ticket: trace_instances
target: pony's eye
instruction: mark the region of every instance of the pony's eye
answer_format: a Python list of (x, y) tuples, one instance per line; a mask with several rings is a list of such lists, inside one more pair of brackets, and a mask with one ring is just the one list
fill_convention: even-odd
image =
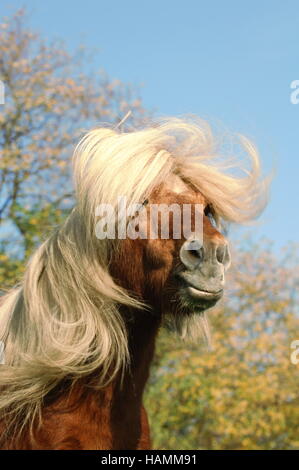
[(205, 207), (204, 212), (204, 213), (207, 217), (208, 216), (212, 215), (212, 210), (210, 205), (209, 204)]
[(205, 208), (204, 211), (205, 216), (207, 216), (212, 224), (212, 225), (216, 227), (217, 224), (215, 218), (215, 213), (213, 209), (209, 203)]
[(143, 203), (142, 202), (142, 206), (146, 206), (148, 203), (149, 202), (148, 199), (145, 199)]

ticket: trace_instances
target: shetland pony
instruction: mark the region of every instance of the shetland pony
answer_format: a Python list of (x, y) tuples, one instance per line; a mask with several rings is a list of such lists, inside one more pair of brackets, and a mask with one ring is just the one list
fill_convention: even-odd
[[(22, 283), (2, 298), (0, 312), (0, 338), (4, 345), (4, 364), (0, 365), (0, 425), (2, 449), (150, 449), (149, 427), (142, 397), (155, 347), (155, 339), (162, 323), (169, 325), (183, 338), (197, 340), (203, 332), (208, 335), (205, 311), (216, 303), (223, 294), (225, 272), (230, 262), (229, 248), (221, 229), (222, 221), (244, 222), (258, 216), (265, 203), (265, 181), (261, 181), (258, 153), (247, 139), (240, 139), (251, 163), (250, 169), (244, 170), (237, 163), (224, 161), (216, 151), (214, 138), (206, 122), (173, 118), (132, 132), (103, 128), (92, 129), (79, 143), (74, 153), (73, 168), (76, 193), (76, 205), (65, 222), (40, 246), (29, 261)], [(190, 245), (197, 238), (175, 238), (171, 228), (169, 238), (96, 238), (97, 208), (101, 203), (116, 208), (119, 195), (125, 197), (128, 204), (141, 203), (146, 221), (152, 204), (197, 204), (201, 209), (203, 236), (200, 244)], [(118, 210), (115, 223), (123, 216)]]

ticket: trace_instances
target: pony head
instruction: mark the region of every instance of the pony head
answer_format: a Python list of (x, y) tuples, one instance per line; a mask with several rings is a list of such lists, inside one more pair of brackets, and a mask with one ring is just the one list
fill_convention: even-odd
[[(247, 139), (240, 137), (240, 142), (250, 161), (250, 169), (242, 167), (239, 162), (225, 159), (217, 152), (216, 143), (210, 128), (205, 122), (176, 119), (168, 119), (138, 131), (126, 133), (108, 129), (95, 129), (88, 133), (79, 144), (74, 155), (74, 173), (78, 204), (77, 209), (87, 225), (87, 229), (94, 237), (93, 243), (104, 246), (109, 258), (109, 273), (115, 283), (132, 298), (145, 305), (183, 338), (196, 339), (203, 333), (209, 336), (204, 312), (215, 304), (222, 296), (225, 283), (225, 273), (230, 263), (230, 253), (228, 243), (222, 231), (226, 222), (242, 223), (253, 219), (260, 213), (266, 202), (265, 182), (260, 181), (260, 166), (257, 151)], [(100, 242), (95, 239), (96, 226), (100, 233)], [(190, 228), (186, 235), (186, 225), (189, 221)], [(132, 209), (125, 212), (124, 205)]]

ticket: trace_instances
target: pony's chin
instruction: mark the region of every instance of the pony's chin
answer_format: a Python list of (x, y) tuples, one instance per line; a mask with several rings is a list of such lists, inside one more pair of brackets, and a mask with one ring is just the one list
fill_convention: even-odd
[(198, 342), (203, 340), (209, 347), (211, 343), (210, 336), (210, 330), (208, 322), (205, 311), (203, 310), (199, 312), (198, 310), (194, 312), (188, 311), (185, 309), (180, 313), (167, 315), (164, 319), (164, 325), (166, 329), (175, 334), (181, 339), (190, 342), (198, 343)]
[(197, 342), (203, 339), (208, 346), (210, 346), (210, 330), (206, 314), (206, 310), (210, 309), (219, 301), (223, 294), (223, 289), (212, 291), (204, 290), (196, 287), (193, 285), (185, 284), (179, 288), (176, 297), (175, 308), (164, 316), (164, 326), (170, 331), (174, 333), (184, 340), (191, 342)]

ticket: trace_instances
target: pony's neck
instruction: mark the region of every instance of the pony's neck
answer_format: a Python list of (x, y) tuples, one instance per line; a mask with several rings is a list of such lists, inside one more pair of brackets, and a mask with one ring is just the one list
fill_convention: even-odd
[(130, 367), (131, 375), (135, 377), (135, 381), (138, 382), (139, 386), (144, 386), (148, 377), (150, 365), (153, 358), (156, 338), (161, 322), (161, 316), (145, 311), (136, 310), (133, 320), (128, 325), (128, 342), (131, 362)]
[[(114, 437), (114, 442), (115, 448), (121, 448), (122, 442), (125, 442), (128, 431), (131, 428), (131, 439), (138, 440), (141, 430), (142, 422), (142, 399), (145, 386), (149, 376), (150, 368), (154, 353), (156, 336), (161, 322), (160, 317), (147, 312), (137, 310), (134, 314), (134, 319), (128, 325), (128, 337), (130, 356), (130, 365), (124, 376), (123, 381), (117, 380), (113, 387), (114, 389), (111, 411), (112, 434)], [(136, 434), (134, 436), (133, 428)]]

